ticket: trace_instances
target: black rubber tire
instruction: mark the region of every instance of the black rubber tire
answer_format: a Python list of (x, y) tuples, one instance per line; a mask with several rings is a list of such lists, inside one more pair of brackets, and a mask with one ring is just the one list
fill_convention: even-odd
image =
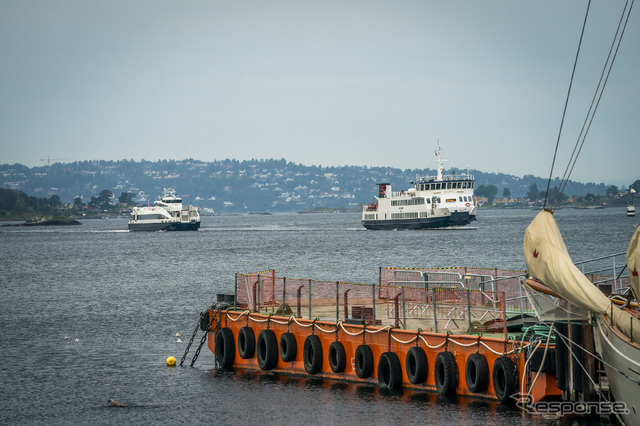
[(517, 373), (515, 365), (509, 357), (502, 355), (494, 363), (492, 372), (493, 386), (497, 399), (504, 403), (515, 401), (510, 397), (517, 392)]
[(384, 389), (397, 390), (402, 387), (402, 367), (399, 358), (395, 352), (385, 352), (380, 356), (377, 373), (379, 386)]
[(297, 344), (296, 339), (294, 334), (288, 332), (282, 334), (280, 338), (280, 356), (283, 362), (290, 362), (294, 361), (297, 355)]
[(410, 348), (408, 352), (407, 351), (405, 366), (407, 375), (410, 383), (415, 384), (419, 384), (424, 383), (428, 375), (428, 360), (425, 351), (419, 347), (415, 346)]
[(371, 348), (364, 344), (357, 347), (355, 354), (355, 370), (358, 377), (363, 379), (371, 376), (373, 372), (374, 362), (373, 354)]
[(226, 327), (219, 330), (215, 337), (215, 353), (216, 359), (220, 367), (224, 369), (231, 369), (235, 360), (235, 346), (233, 332), (228, 328)]
[(271, 370), (276, 367), (278, 359), (278, 343), (274, 332), (269, 329), (264, 329), (259, 332), (256, 344), (257, 359), (259, 367), (263, 370)]
[(210, 316), (208, 309), (207, 311), (203, 311), (201, 314), (200, 321), (200, 329), (203, 331), (208, 331)]
[(252, 358), (255, 354), (256, 341), (255, 337), (255, 333), (251, 327), (245, 326), (240, 329), (238, 335), (238, 353), (242, 359), (248, 359)]
[(454, 395), (458, 384), (458, 370), (454, 355), (450, 352), (446, 351), (444, 352), (440, 352), (436, 357), (434, 369), (434, 376), (437, 392), (442, 395)]
[(305, 371), (309, 374), (317, 374), (322, 370), (323, 358), (322, 347), (320, 339), (317, 335), (308, 335), (305, 340), (303, 350), (303, 355)]
[(335, 341), (330, 344), (328, 355), (329, 363), (331, 370), (335, 373), (340, 373), (344, 372), (346, 365), (346, 352), (344, 346), (341, 342)]
[(468, 390), (473, 393), (485, 392), (488, 387), (490, 374), (489, 373), (489, 368), (488, 363), (484, 355), (477, 353), (473, 353), (468, 357), (465, 368), (465, 378)]

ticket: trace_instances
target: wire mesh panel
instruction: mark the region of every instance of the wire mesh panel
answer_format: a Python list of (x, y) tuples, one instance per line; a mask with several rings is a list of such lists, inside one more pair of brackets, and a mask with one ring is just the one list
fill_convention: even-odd
[[(289, 316), (372, 325), (392, 325), (405, 328), (460, 331), (475, 333), (497, 333), (506, 330), (506, 320), (516, 314), (533, 314), (534, 310), (521, 284), (527, 275), (521, 271), (481, 268), (458, 267), (454, 268), (380, 268), (379, 284), (364, 284), (306, 279), (275, 277), (275, 270), (237, 274), (236, 301), (238, 307), (256, 312), (265, 312), (283, 316)], [(612, 287), (623, 288), (628, 281), (628, 276), (620, 277), (621, 267), (609, 269), (618, 272), (617, 276), (606, 276), (606, 268), (598, 266), (591, 270), (590, 275), (596, 284), (603, 282), (613, 282)]]
[(267, 270), (267, 271), (244, 273), (240, 273), (236, 275), (237, 284), (236, 289), (237, 294), (236, 297), (237, 305), (242, 308), (246, 308), (258, 312), (261, 306), (273, 305), (275, 298), (275, 289), (274, 285), (275, 277), (275, 270)]
[(449, 285), (440, 287), (423, 288), (394, 286), (388, 286), (388, 292), (391, 297), (387, 301), (387, 319), (406, 328), (420, 328), (441, 331), (445, 330), (474, 333), (502, 333), (505, 328), (505, 296), (503, 292), (498, 292), (474, 290)]

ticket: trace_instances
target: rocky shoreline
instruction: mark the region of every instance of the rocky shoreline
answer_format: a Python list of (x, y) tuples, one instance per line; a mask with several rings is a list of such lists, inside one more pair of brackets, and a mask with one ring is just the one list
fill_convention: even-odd
[(82, 223), (77, 220), (69, 218), (49, 217), (45, 217), (43, 218), (38, 218), (30, 219), (22, 223), (16, 224), (6, 224), (1, 226), (7, 227), (28, 226), (56, 226), (79, 225)]

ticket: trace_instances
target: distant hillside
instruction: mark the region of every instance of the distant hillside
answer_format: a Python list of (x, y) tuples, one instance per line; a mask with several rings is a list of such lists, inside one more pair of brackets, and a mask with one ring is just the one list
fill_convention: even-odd
[[(57, 195), (62, 202), (71, 203), (78, 197), (85, 203), (105, 190), (110, 190), (116, 199), (123, 193), (132, 193), (137, 204), (145, 204), (158, 199), (165, 187), (173, 187), (185, 202), (220, 213), (297, 211), (319, 207), (336, 207), (353, 208), (365, 202), (370, 202), (377, 193), (376, 182), (390, 182), (396, 190), (409, 188), (416, 175), (435, 175), (434, 169), (404, 169), (377, 167), (348, 166), (334, 167), (306, 166), (279, 159), (240, 161), (227, 159), (222, 161), (204, 162), (194, 160), (174, 161), (89, 161), (55, 164), (30, 168), (20, 164), (0, 165), (0, 187), (17, 190), (39, 198)], [(524, 197), (532, 184), (546, 189), (546, 179), (529, 175), (523, 177), (470, 170), (475, 176), (476, 185), (495, 185), (501, 195), (506, 187), (513, 198)], [(604, 184), (571, 182), (565, 191), (566, 195), (605, 194), (608, 187)], [(467, 171), (454, 168), (444, 171), (460, 173)]]

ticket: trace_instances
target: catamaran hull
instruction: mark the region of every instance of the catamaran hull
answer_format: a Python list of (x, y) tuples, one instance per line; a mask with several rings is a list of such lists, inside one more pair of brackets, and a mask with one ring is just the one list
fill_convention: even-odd
[(366, 229), (377, 230), (393, 230), (416, 229), (423, 229), (438, 228), (450, 226), (449, 217), (444, 217), (442, 218), (410, 219), (396, 220), (363, 220), (362, 224)]
[(145, 231), (149, 232), (158, 231), (193, 231), (198, 230), (200, 226), (200, 222), (196, 222), (194, 223), (190, 222), (188, 223), (147, 223), (129, 224), (129, 231), (135, 232), (140, 231)]
[(187, 223), (172, 223), (169, 230), (174, 231), (193, 231), (198, 230), (200, 226), (200, 222), (191, 222)]
[(611, 391), (616, 400), (624, 402), (629, 412), (621, 415), (626, 425), (640, 425), (640, 344), (631, 342), (611, 325), (603, 315), (598, 315), (597, 320), (598, 337), (601, 345), (601, 356), (604, 361), (606, 373)]

